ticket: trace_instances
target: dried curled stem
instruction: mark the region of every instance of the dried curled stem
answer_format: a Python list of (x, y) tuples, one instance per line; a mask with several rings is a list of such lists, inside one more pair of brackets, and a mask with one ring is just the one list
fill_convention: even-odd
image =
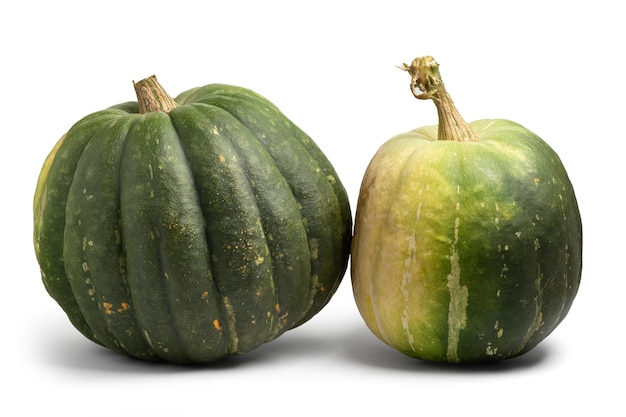
[(439, 71), (439, 65), (432, 56), (428, 56), (415, 58), (410, 65), (404, 64), (398, 68), (408, 72), (411, 76), (410, 88), (413, 95), (419, 99), (432, 99), (436, 106), (439, 118), (438, 140), (450, 140), (462, 142), (471, 142), (479, 140), (477, 136), (471, 127), (461, 116), (446, 90)]

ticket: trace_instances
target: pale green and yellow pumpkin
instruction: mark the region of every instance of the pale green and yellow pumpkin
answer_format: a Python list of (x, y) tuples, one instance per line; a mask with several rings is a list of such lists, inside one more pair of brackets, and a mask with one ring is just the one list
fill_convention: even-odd
[[(566, 316), (578, 291), (582, 265), (582, 225), (574, 190), (562, 162), (552, 148), (539, 137), (518, 124), (507, 120), (481, 120), (466, 124), (456, 110), (440, 79), (437, 62), (425, 56), (404, 67), (413, 75), (411, 89), (417, 98), (433, 98), (440, 117), (439, 125), (420, 128), (397, 136), (382, 145), (366, 170), (359, 195), (352, 250), (352, 281), (356, 303), (367, 326), (383, 341), (407, 355), (432, 361), (453, 362), (489, 361), (514, 357), (529, 351), (551, 333)], [(416, 87), (425, 93), (417, 95)]]

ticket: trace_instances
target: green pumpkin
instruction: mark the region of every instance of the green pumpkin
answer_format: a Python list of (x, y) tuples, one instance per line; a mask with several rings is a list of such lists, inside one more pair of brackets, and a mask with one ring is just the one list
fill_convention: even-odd
[[(527, 352), (548, 336), (567, 315), (579, 288), (582, 264), (582, 224), (574, 191), (560, 158), (542, 139), (518, 124), (507, 120), (481, 120), (466, 125), (456, 110), (441, 81), (436, 61), (426, 56), (403, 68), (413, 75), (411, 88), (416, 97), (435, 100), (440, 118), (439, 125), (420, 128), (397, 136), (382, 145), (366, 170), (359, 195), (353, 240), (351, 271), (355, 299), (363, 319), (374, 334), (389, 345), (410, 356), (437, 362), (479, 362), (511, 358)], [(415, 87), (419, 87), (423, 94), (416, 94)]]
[(45, 288), (66, 312), (73, 325), (86, 337), (113, 350), (136, 358), (184, 363), (206, 363), (231, 355), (248, 352), (312, 318), (331, 299), (347, 268), (352, 222), (347, 195), (333, 167), (315, 143), (266, 99), (249, 90), (217, 83), (186, 91), (172, 101), (153, 76), (136, 84), (139, 102), (125, 103), (85, 116), (65, 134), (45, 161), (36, 189), (34, 201), (34, 244)]

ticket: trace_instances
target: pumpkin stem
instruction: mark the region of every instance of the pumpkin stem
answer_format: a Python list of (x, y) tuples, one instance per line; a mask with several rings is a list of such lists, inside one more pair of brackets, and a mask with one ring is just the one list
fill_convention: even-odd
[[(439, 118), (438, 133), (438, 140), (449, 140), (463, 142), (468, 142), (477, 141), (478, 137), (472, 128), (461, 116), (444, 86), (439, 70), (439, 65), (433, 57), (427, 56), (414, 59), (410, 65), (404, 64), (399, 68), (408, 72), (411, 76), (411, 81), (410, 88), (414, 96), (419, 99), (432, 99), (436, 106)], [(422, 93), (416, 92), (417, 87)]]
[(158, 82), (155, 75), (153, 75), (136, 83), (133, 81), (134, 86), (138, 101), (140, 114), (145, 114), (149, 112), (162, 112), (169, 113), (173, 108), (177, 107), (177, 103), (172, 99)]

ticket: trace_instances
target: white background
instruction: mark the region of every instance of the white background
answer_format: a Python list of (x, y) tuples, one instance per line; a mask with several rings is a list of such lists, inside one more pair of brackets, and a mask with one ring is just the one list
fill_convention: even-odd
[[(7, 416), (41, 413), (66, 416), (177, 415), (279, 415), (283, 416), (354, 415), (412, 416), (466, 412), (476, 415), (624, 415), (624, 310), (626, 283), (624, 264), (624, 140), (625, 83), (623, 14), (618, 1), (522, 1), (314, 1), (126, 1), (87, 2), (22, 0), (1, 3), (0, 10), (0, 82), (2, 214), (2, 256), (0, 354), (4, 386), (0, 392), (0, 414)], [(80, 336), (42, 286), (32, 246), (32, 197), (41, 164), (59, 137), (81, 117), (114, 104), (135, 99), (131, 82), (155, 74), (171, 95), (209, 83), (229, 83), (251, 88), (269, 99), (316, 141), (336, 168), (355, 208), (361, 177), (376, 149), (393, 135), (437, 121), (433, 103), (414, 100), (408, 88), (410, 77), (395, 66), (424, 54), (437, 58), (446, 86), (465, 119), (504, 118), (515, 120), (541, 136), (560, 154), (575, 187), (584, 225), (584, 261), (582, 286), (568, 317), (552, 335), (526, 356), (486, 366), (445, 367), (408, 358), (382, 344), (366, 329), (353, 302), (349, 273), (329, 305), (307, 324), (248, 354), (202, 368), (143, 363), (111, 353)]]

